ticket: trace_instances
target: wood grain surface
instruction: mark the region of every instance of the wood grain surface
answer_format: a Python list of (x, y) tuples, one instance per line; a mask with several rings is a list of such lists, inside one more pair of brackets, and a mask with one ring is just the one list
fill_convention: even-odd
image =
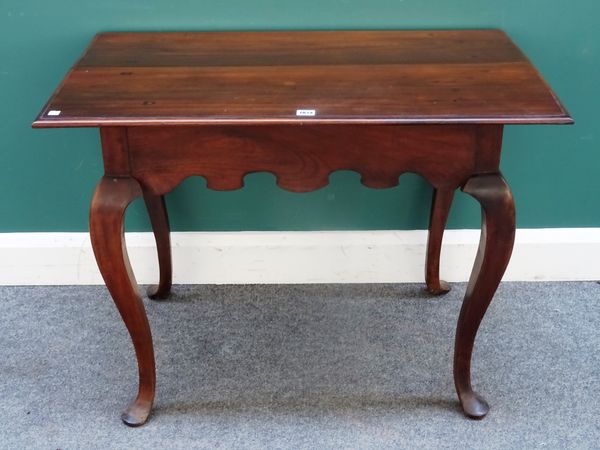
[[(77, 64), (73, 67), (35, 121), (33, 127), (73, 127), (80, 126), (189, 124), (370, 123), (571, 123), (572, 119), (533, 66), (509, 38), (500, 30), (454, 30), (450, 31), (346, 31), (101, 33), (96, 36)], [(313, 117), (297, 116), (297, 110), (315, 110)]]

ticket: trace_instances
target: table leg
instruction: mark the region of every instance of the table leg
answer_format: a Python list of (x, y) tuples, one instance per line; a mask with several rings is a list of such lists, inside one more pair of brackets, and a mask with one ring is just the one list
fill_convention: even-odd
[(449, 188), (434, 189), (430, 216), (427, 247), (426, 264), (425, 276), (427, 289), (432, 295), (442, 295), (450, 292), (450, 287), (448, 283), (440, 279), (439, 274), (439, 266), (442, 240), (444, 231), (451, 205), (453, 200), (455, 189)]
[(482, 211), (482, 227), (479, 247), (457, 324), (454, 360), (454, 376), (456, 389), (465, 415), (474, 419), (481, 419), (488, 413), (489, 407), (486, 401), (473, 391), (471, 384), (471, 360), (475, 337), (480, 324), (505, 271), (511, 255), (515, 236), (515, 211), (513, 199), (510, 188), (500, 173), (475, 176), (468, 180), (462, 190), (475, 198), (480, 203)]
[(154, 400), (156, 379), (153, 347), (150, 329), (142, 301), (138, 293), (138, 287), (130, 266), (124, 239), (124, 216), (126, 208), (135, 199), (143, 194), (137, 181), (132, 178), (104, 176), (97, 187), (92, 201), (90, 213), (90, 231), (92, 244), (98, 265), (107, 287), (130, 334), (134, 346), (138, 364), (139, 376), (139, 388), (137, 397), (120, 417), (126, 424), (132, 426), (142, 425), (147, 420)]
[(148, 287), (147, 294), (150, 299), (167, 299), (170, 293), (172, 282), (172, 265), (170, 235), (170, 226), (164, 196), (160, 195), (155, 195), (148, 193), (144, 193), (144, 198), (150, 219), (156, 242), (158, 255), (160, 276), (158, 285)]

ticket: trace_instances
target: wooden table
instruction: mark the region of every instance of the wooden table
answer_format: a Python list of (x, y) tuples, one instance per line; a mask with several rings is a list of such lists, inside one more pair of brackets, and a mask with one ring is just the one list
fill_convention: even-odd
[(425, 275), (428, 290), (434, 295), (446, 293), (450, 287), (439, 278), (439, 260), (442, 236), (455, 190), (459, 187), (482, 205), (481, 241), (457, 324), (454, 363), (455, 386), (465, 415), (477, 419), (484, 417), (490, 407), (472, 388), (470, 363), (476, 332), (510, 259), (515, 233), (515, 213), (512, 194), (499, 169), (503, 124), (566, 124), (574, 122), (533, 66), (504, 33), (496, 30), (463, 31), (342, 31), (302, 32), (99, 33), (36, 118), (33, 127), (99, 127), (105, 171), (95, 191), (90, 210), (90, 236), (101, 273), (132, 338), (139, 368), (139, 393), (121, 417), (128, 426), (141, 425), (148, 419), (155, 395), (155, 363), (150, 328), (128, 258), (123, 236), (123, 221), (126, 208), (134, 198), (144, 197), (156, 240), (160, 265), (160, 282), (147, 293), (151, 299), (166, 299), (171, 289), (170, 231), (164, 196), (188, 176), (204, 175), (209, 189), (230, 190), (242, 188), (245, 174), (267, 170), (275, 175), (280, 188), (302, 193), (326, 186), (334, 170), (353, 170), (361, 174), (363, 184), (374, 189), (398, 185), (398, 176), (405, 172), (417, 172), (434, 186)]

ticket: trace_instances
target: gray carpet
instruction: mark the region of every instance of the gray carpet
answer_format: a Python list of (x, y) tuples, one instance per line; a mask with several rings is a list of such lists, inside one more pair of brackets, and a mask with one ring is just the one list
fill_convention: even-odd
[(454, 327), (466, 285), (454, 284), (452, 293), (438, 299), (427, 296), (418, 285), (175, 286), (173, 300), (162, 302), (145, 301), (154, 335), (157, 356), (158, 390), (155, 412), (145, 427), (132, 429), (121, 424), (119, 414), (134, 392), (136, 375), (131, 342), (104, 287), (0, 287), (0, 447), (13, 449), (230, 448), (427, 448), (528, 449), (599, 448), (600, 422), (597, 415), (600, 399), (600, 284), (589, 283), (503, 283), (479, 333), (474, 362), (474, 384), (492, 406), (489, 416), (481, 422), (467, 420), (460, 413), (453, 388), (451, 364)]

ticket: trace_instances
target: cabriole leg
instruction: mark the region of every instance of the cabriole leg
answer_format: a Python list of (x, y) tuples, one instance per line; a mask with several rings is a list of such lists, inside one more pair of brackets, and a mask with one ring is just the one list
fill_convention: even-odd
[(155, 195), (148, 193), (144, 193), (144, 200), (147, 208), (156, 242), (158, 255), (160, 276), (158, 285), (148, 287), (147, 294), (150, 299), (167, 299), (170, 293), (172, 282), (172, 265), (169, 221), (164, 196), (160, 195)]
[(449, 188), (434, 189), (430, 217), (428, 235), (425, 275), (427, 290), (434, 295), (443, 295), (450, 291), (450, 287), (448, 283), (440, 279), (439, 270), (442, 239), (448, 216), (453, 199), (455, 189)]
[(122, 415), (122, 419), (127, 425), (138, 426), (145, 423), (150, 413), (155, 395), (156, 374), (152, 338), (149, 325), (142, 301), (138, 293), (138, 287), (129, 262), (124, 239), (124, 216), (127, 206), (136, 198), (143, 194), (136, 179), (125, 177), (108, 177), (104, 176), (97, 187), (92, 201), (90, 213), (90, 231), (92, 244), (98, 265), (108, 289), (128, 330), (134, 345), (139, 371), (139, 388), (137, 396)]
[(475, 337), (480, 324), (504, 273), (508, 264), (513, 247), (515, 232), (515, 211), (513, 199), (509, 186), (501, 175), (498, 173), (475, 176), (468, 180), (462, 190), (472, 196), (480, 203), (482, 212), (482, 227), (479, 247), (457, 324), (454, 361), (454, 376), (456, 389), (465, 415), (474, 419), (481, 419), (488, 413), (489, 407), (486, 401), (473, 391), (471, 384), (471, 360)]

